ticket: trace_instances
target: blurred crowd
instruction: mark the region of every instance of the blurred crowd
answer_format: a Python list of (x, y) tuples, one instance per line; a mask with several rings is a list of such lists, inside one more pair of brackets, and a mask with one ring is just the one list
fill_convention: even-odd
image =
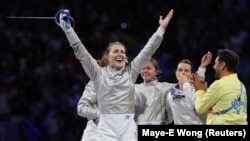
[[(24, 2), (20, 0), (12, 1), (4, 0), (0, 2), (0, 64), (0, 121), (8, 121), (20, 119), (24, 120), (37, 130), (40, 141), (79, 141), (87, 120), (77, 115), (76, 106), (84, 88), (89, 79), (84, 72), (80, 64), (76, 59), (62, 30), (56, 25), (54, 20), (20, 19), (10, 19), (4, 17), (9, 16), (53, 17), (59, 9), (69, 9), (74, 20), (74, 28), (82, 41), (88, 50), (96, 59), (100, 58), (109, 42), (116, 41), (121, 41), (126, 45), (131, 59), (139, 52), (153, 33), (157, 29), (159, 17), (161, 15), (165, 16), (170, 9), (174, 8), (174, 15), (166, 31), (163, 42), (157, 51), (154, 56), (160, 63), (163, 73), (160, 81), (177, 82), (175, 78), (175, 71), (177, 63), (180, 59), (186, 58), (191, 60), (197, 69), (199, 65), (201, 56), (208, 51), (212, 52), (215, 57), (217, 49), (222, 48), (227, 48), (235, 51), (239, 54), (241, 58), (238, 70), (239, 77), (247, 88), (248, 93), (250, 89), (250, 34), (250, 17), (249, 1), (245, 0), (209, 0), (205, 1), (199, 0), (170, 0), (166, 1), (162, 0), (111, 0), (107, 1), (99, 0), (47, 1), (28, 0)], [(206, 79), (210, 84), (214, 79), (214, 72), (212, 68), (214, 61), (207, 68)], [(18, 131), (20, 134), (20, 141), (24, 140), (27, 141), (24, 131)], [(4, 134), (1, 128), (0, 133), (0, 139)], [(139, 77), (137, 81), (141, 81)]]

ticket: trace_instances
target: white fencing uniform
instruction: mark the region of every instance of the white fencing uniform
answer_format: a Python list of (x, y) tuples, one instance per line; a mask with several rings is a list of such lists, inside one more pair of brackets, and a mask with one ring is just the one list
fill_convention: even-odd
[(148, 82), (144, 82), (140, 84), (136, 84), (135, 87), (135, 92), (136, 96), (135, 99), (136, 103), (135, 112), (135, 120), (138, 125), (157, 125), (168, 124), (174, 121), (173, 120), (173, 119), (171, 110), (168, 103), (166, 105), (167, 95), (171, 88), (177, 84), (173, 84), (175, 83), (158, 82), (157, 78), (154, 79)]
[(83, 131), (83, 135), (82, 136), (81, 141), (94, 141), (96, 140), (97, 128), (97, 124), (92, 120), (88, 120), (87, 125), (86, 123), (86, 127)]
[(84, 117), (88, 119), (88, 121), (84, 130), (83, 129), (83, 134), (81, 140), (82, 141), (94, 141), (96, 138), (97, 131), (98, 117), (97, 101), (96, 94), (93, 83), (92, 81), (89, 81), (85, 87), (82, 96), (79, 101), (77, 107), (78, 115), (82, 117)]
[(134, 119), (135, 108), (134, 93), (134, 84), (141, 70), (144, 66), (151, 58), (157, 49), (160, 45), (163, 39), (163, 35), (166, 30), (159, 27), (155, 33), (151, 37), (145, 46), (135, 58), (125, 67), (118, 70), (109, 66), (105, 68), (99, 66), (96, 61), (88, 52), (76, 34), (73, 29), (65, 31), (66, 36), (70, 44), (74, 51), (76, 57), (80, 62), (85, 72), (88, 76), (94, 83), (95, 89), (97, 93), (97, 98), (98, 106), (100, 113), (100, 119), (97, 130), (98, 132), (96, 141), (137, 141), (137, 128)]
[[(172, 112), (175, 126), (176, 125), (200, 125), (205, 124), (207, 113), (200, 115), (195, 111), (195, 90), (192, 84), (188, 82), (183, 84), (183, 91), (181, 91), (179, 90), (179, 86), (177, 83), (176, 86), (172, 88), (167, 97), (168, 102), (170, 105)], [(197, 73), (201, 78), (205, 78), (205, 69), (200, 67), (197, 72)]]

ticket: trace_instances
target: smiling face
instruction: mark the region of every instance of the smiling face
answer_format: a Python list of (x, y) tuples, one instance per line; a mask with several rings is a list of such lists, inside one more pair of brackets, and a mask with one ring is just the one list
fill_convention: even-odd
[(117, 69), (120, 69), (124, 67), (126, 62), (127, 57), (126, 56), (125, 52), (125, 48), (123, 44), (117, 43), (113, 43), (113, 44), (109, 46), (107, 55), (107, 59), (109, 63), (109, 65)]
[(159, 71), (158, 71), (151, 61), (149, 61), (143, 68), (141, 71), (141, 77), (142, 77), (144, 81), (149, 81), (156, 77)]

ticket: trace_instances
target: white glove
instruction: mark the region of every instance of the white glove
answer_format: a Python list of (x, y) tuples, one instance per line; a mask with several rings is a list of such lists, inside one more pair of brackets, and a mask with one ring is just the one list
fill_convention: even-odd
[(58, 26), (60, 26), (65, 33), (68, 40), (71, 46), (75, 45), (77, 43), (81, 42), (79, 38), (76, 34), (74, 30), (73, 31), (74, 25), (74, 21), (70, 14), (70, 11), (67, 9), (62, 9), (58, 11), (55, 16), (55, 21)]
[(69, 21), (73, 18), (71, 18), (69, 10), (65, 9), (61, 10), (60, 10), (58, 14), (59, 14), (59, 21), (58, 25), (61, 27), (64, 32), (69, 31), (71, 29), (72, 29), (71, 21)]

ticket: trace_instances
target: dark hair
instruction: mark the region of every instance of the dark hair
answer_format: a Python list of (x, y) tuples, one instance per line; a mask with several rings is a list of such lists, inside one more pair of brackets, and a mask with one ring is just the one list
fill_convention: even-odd
[(155, 76), (159, 79), (162, 75), (162, 72), (159, 64), (156, 59), (152, 58), (151, 57), (150, 61), (155, 68), (158, 72), (157, 76)]
[(233, 51), (228, 49), (219, 49), (217, 52), (218, 61), (221, 62), (225, 62), (225, 64), (227, 68), (228, 71), (231, 72), (236, 72), (238, 64), (239, 64), (239, 55)]
[(189, 64), (191, 67), (191, 73), (195, 72), (194, 71), (193, 64), (190, 60), (186, 59), (183, 59), (179, 61), (178, 64), (179, 65), (181, 63)]

